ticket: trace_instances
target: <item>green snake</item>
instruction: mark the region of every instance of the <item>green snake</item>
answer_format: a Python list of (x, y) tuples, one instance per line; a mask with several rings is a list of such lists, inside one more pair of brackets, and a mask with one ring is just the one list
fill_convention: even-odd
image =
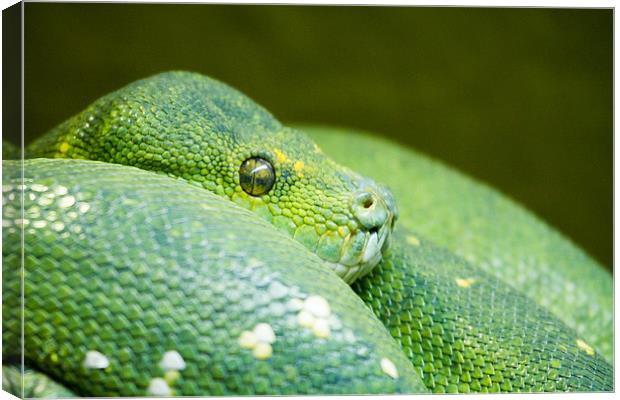
[[(135, 82), (104, 97), (29, 145), (25, 162), (3, 161), (3, 389), (31, 396), (145, 396), (247, 394), (592, 391), (613, 391), (612, 344), (612, 277), (577, 247), (500, 194), (410, 150), (362, 133), (319, 127), (286, 127), (246, 96), (221, 82), (190, 72), (168, 72)], [(19, 376), (22, 344), (25, 376)]]

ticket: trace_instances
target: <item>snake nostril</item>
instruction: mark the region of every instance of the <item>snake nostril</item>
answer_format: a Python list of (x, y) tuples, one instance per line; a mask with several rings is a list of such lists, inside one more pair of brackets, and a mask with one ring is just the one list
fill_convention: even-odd
[(353, 213), (362, 226), (368, 229), (376, 228), (377, 232), (383, 224), (387, 221), (388, 215), (388, 211), (386, 206), (379, 196), (371, 190), (364, 190), (356, 194), (351, 205)]
[(358, 206), (364, 209), (368, 209), (372, 207), (375, 203), (376, 199), (375, 200), (375, 196), (372, 192), (366, 191), (359, 193), (355, 201)]

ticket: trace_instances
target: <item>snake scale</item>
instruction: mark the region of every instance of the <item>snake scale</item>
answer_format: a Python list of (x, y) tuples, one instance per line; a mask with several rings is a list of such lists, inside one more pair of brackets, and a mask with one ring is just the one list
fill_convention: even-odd
[[(361, 133), (321, 127), (288, 128), (246, 96), (223, 83), (195, 73), (171, 72), (140, 80), (104, 97), (29, 145), (22, 171), (20, 161), (3, 161), (3, 389), (29, 396), (146, 396), (247, 394), (596, 391), (613, 391), (611, 299), (612, 277), (574, 245), (503, 196), (414, 152)], [(23, 343), (25, 369), (22, 387), (18, 369)]]

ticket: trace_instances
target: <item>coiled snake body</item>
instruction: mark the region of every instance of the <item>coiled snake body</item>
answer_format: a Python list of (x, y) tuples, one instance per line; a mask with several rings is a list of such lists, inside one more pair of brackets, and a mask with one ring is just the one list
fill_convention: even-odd
[[(611, 277), (577, 248), (503, 197), (412, 152), (368, 136), (321, 128), (303, 127), (333, 158), (378, 180), (374, 181), (332, 160), (306, 133), (284, 126), (248, 98), (224, 84), (198, 74), (170, 72), (139, 81), (106, 96), (27, 147), (22, 181), (19, 161), (3, 162), (3, 336), (5, 389), (19, 391), (14, 365), (19, 363), (23, 316), (26, 395), (72, 394), (101, 396), (329, 393), (411, 393), (424, 392), (612, 390), (611, 343)], [(24, 245), (23, 276), (20, 269), (22, 232)], [(538, 281), (553, 284), (553, 290), (541, 288)], [(24, 309), (21, 314), (22, 276)], [(388, 183), (393, 193), (378, 182)]]

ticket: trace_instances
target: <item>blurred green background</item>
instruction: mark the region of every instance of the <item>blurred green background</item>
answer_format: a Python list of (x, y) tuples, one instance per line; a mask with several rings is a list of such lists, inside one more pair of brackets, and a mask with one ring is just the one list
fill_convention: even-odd
[(100, 96), (130, 82), (164, 70), (179, 69), (198, 71), (229, 83), (262, 104), (283, 121), (318, 122), (370, 130), (416, 148), (494, 186), (525, 205), (573, 239), (609, 268), (612, 264), (613, 237), (612, 10), (342, 7), (25, 3), (25, 130), (27, 143), (86, 106)]

